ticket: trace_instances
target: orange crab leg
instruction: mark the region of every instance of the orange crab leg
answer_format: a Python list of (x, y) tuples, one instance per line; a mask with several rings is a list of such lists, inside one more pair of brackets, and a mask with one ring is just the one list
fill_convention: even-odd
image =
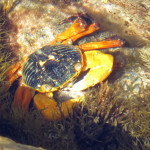
[(55, 40), (54, 40), (49, 44), (54, 44), (58, 43), (69, 44), (70, 40), (71, 42), (71, 44), (79, 38), (91, 33), (92, 33), (97, 30), (101, 28), (100, 27), (94, 23), (90, 25), (87, 24), (83, 19), (79, 18), (78, 19), (74, 21), (73, 25), (71, 26), (55, 38)]
[(116, 40), (107, 40), (109, 41), (105, 40), (107, 41), (92, 42), (79, 45), (79, 48), (85, 51), (96, 49), (113, 48), (111, 47), (122, 47), (124, 43), (122, 40), (118, 39)]
[(51, 44), (62, 43), (64, 40), (69, 38), (79, 33), (84, 31), (86, 29), (87, 25), (87, 24), (83, 19), (79, 18), (80, 19), (75, 20), (72, 26), (71, 26), (56, 37), (55, 40), (51, 41), (50, 45)]
[(82, 100), (82, 98), (68, 100), (64, 102), (59, 106), (58, 105), (56, 101), (52, 98), (47, 97), (46, 95), (42, 94), (38, 93), (40, 94), (35, 95), (34, 98), (34, 103), (36, 107), (40, 112), (41, 110), (41, 112), (45, 119), (50, 121), (53, 120), (57, 120), (61, 119), (62, 116), (66, 117), (73, 112), (73, 107), (77, 104), (79, 104)]
[(18, 71), (22, 66), (20, 62), (17, 63), (11, 66), (8, 70), (9, 71), (6, 71), (5, 75), (5, 79), (6, 81), (10, 81), (12, 84), (12, 81), (16, 80), (17, 77), (18, 79), (17, 71), (18, 73)]
[(21, 76), (21, 71), (20, 73), (22, 65), (22, 64), (25, 60), (27, 58), (25, 58), (23, 59), (9, 67), (10, 68), (6, 71), (5, 76), (5, 81), (9, 81), (9, 86), (11, 86), (14, 81)]
[(13, 0), (5, 0), (4, 3), (3, 9), (4, 13), (5, 16), (10, 9), (11, 9), (13, 2)]
[(76, 35), (69, 38), (63, 42), (61, 43), (64, 44), (68, 44), (70, 40), (72, 42), (73, 42), (80, 38), (84, 36), (92, 33), (100, 29), (100, 27), (96, 24), (94, 23), (92, 24), (84, 31)]
[(42, 94), (38, 93), (40, 94), (35, 95), (34, 98), (34, 104), (36, 108), (40, 111), (41, 111), (41, 112), (45, 119), (50, 120), (56, 120), (56, 118), (60, 119), (61, 117), (60, 111), (58, 107), (57, 106), (57, 102), (52, 98), (47, 97), (46, 95)]
[(25, 86), (25, 85), (21, 83), (17, 89), (15, 93), (14, 99), (12, 105), (12, 106), (16, 107), (20, 107), (24, 110), (27, 111), (29, 107), (29, 105), (31, 101), (34, 94), (34, 90), (30, 88)]

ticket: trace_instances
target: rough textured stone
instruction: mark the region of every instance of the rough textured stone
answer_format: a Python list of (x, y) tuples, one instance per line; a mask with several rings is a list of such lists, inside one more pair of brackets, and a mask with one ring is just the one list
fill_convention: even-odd
[(14, 141), (8, 138), (0, 136), (0, 150), (45, 150), (42, 148), (38, 148), (31, 146), (21, 144), (17, 143)]
[(102, 26), (106, 28), (106, 29), (110, 29), (123, 37), (129, 42), (131, 46), (137, 46), (144, 45), (148, 43), (150, 43), (149, 41), (150, 37), (150, 30), (149, 23), (150, 19), (149, 17), (150, 9), (149, 11), (150, 6), (150, 2), (147, 0), (142, 1), (140, 0), (133, 1), (131, 0), (118, 0), (120, 1), (114, 0), (108, 0), (104, 2), (105, 1), (100, 0), (96, 1), (88, 0), (83, 0), (81, 6), (83, 8), (90, 14), (98, 21), (102, 24)]

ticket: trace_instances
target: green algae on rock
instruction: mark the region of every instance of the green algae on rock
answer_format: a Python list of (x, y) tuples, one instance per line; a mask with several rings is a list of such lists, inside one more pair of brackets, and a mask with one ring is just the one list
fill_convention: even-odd
[(5, 19), (3, 16), (0, 16), (0, 82), (3, 81), (4, 77), (4, 74), (10, 64), (9, 59), (10, 55), (8, 51), (7, 53), (7, 44), (5, 42), (6, 38), (6, 34), (7, 32), (4, 27), (6, 26)]

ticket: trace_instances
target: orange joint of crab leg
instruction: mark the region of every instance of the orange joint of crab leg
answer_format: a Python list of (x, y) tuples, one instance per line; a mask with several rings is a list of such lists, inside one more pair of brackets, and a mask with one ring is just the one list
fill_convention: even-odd
[(99, 25), (92, 23), (94, 24), (92, 24), (84, 31), (76, 35), (71, 37), (71, 38), (68, 39), (61, 43), (65, 44), (68, 44), (70, 40), (71, 41), (73, 42), (80, 38), (84, 36), (92, 33), (100, 29)]
[(23, 63), (26, 59), (26, 56), (25, 58), (21, 60), (13, 65), (9, 67), (5, 74), (5, 79), (3, 80), (8, 81), (9, 81), (9, 85), (11, 86), (14, 81), (22, 75), (21, 70)]
[(22, 63), (20, 62), (17, 63), (11, 66), (8, 70), (9, 71), (6, 71), (5, 75), (5, 79), (4, 80), (9, 82), (8, 90), (9, 88), (15, 80), (21, 76), (22, 75), (21, 71)]
[(71, 90), (84, 90), (101, 82), (107, 78), (110, 74), (112, 72), (113, 64), (113, 56), (109, 54), (104, 54), (97, 50), (92, 50), (94, 51), (88, 51), (84, 52), (83, 56), (84, 64), (83, 71), (90, 69), (86, 75), (85, 75), (83, 79), (79, 81), (72, 86)]
[(40, 94), (35, 95), (34, 98), (34, 104), (36, 108), (40, 111), (41, 111), (42, 114), (46, 120), (56, 120), (61, 118), (60, 110), (58, 106), (57, 107), (57, 102), (52, 98), (47, 97), (46, 95), (42, 94), (38, 93)]
[(17, 72), (18, 72), (18, 71), (22, 66), (20, 62), (17, 63), (11, 66), (8, 70), (9, 71), (6, 71), (5, 75), (5, 79), (6, 81), (11, 79), (12, 76)]
[[(9, 67), (5, 74), (5, 81), (9, 81), (8, 80), (10, 81), (13, 76), (17, 74), (20, 69), (21, 71), (21, 67), (22, 67), (25, 60), (26, 60), (26, 56), (24, 59), (22, 59), (18, 62), (14, 64)], [(20, 71), (18, 76), (21, 76)], [(16, 77), (16, 79), (17, 79), (17, 78)]]
[(58, 120), (61, 119), (62, 116), (67, 117), (72, 113), (73, 109), (73, 108), (76, 104), (81, 102), (83, 100), (81, 100), (82, 98), (68, 100), (64, 102), (60, 105), (60, 108), (58, 105), (56, 101), (52, 98), (48, 98), (46, 95), (42, 94), (38, 93), (40, 94), (35, 95), (34, 99), (34, 103), (36, 107), (40, 112), (41, 110), (41, 112), (45, 119), (50, 121), (54, 120)]
[(29, 105), (31, 101), (34, 94), (34, 90), (28, 87), (26, 87), (22, 82), (17, 89), (15, 93), (14, 99), (12, 105), (14, 107), (20, 107), (24, 110), (27, 111), (29, 107)]
[(71, 26), (63, 32), (56, 37), (55, 40), (51, 41), (50, 45), (51, 44), (53, 44), (60, 43), (65, 40), (75, 35), (80, 33), (81, 32), (82, 32), (86, 29), (87, 25), (87, 23), (83, 20), (80, 18), (76, 20), (72, 26)]
[(106, 41), (92, 42), (79, 45), (80, 49), (87, 51), (87, 50), (100, 49), (109, 48), (116, 47), (120, 47), (125, 43), (121, 40), (109, 40), (111, 41)]
[(5, 0), (4, 3), (3, 9), (4, 13), (5, 16), (10, 9), (11, 9), (13, 2), (13, 0)]

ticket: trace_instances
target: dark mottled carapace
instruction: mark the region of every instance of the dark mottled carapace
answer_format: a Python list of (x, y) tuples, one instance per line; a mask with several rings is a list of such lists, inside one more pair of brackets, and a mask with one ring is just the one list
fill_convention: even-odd
[(28, 59), (23, 68), (23, 80), (25, 84), (37, 90), (41, 91), (41, 86), (43, 85), (47, 85), (53, 88), (57, 88), (63, 85), (79, 74), (81, 70), (82, 64), (82, 55), (80, 49), (72, 45), (50, 45), (42, 48), (38, 50), (29, 56)]

